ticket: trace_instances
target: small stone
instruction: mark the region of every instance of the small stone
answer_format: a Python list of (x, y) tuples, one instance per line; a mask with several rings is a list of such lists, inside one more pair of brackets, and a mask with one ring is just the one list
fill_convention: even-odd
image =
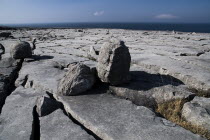
[(36, 110), (40, 118), (41, 117), (48, 115), (60, 107), (60, 104), (56, 101), (46, 96), (40, 96), (42, 97), (38, 97), (36, 103)]
[(15, 44), (11, 47), (10, 53), (13, 58), (18, 59), (30, 58), (32, 55), (32, 50), (29, 43), (27, 42), (21, 42), (23, 41), (19, 42)]
[(196, 125), (206, 129), (210, 132), (210, 98), (199, 97), (195, 97), (191, 102), (188, 102), (184, 104), (182, 111), (182, 116), (189, 122), (194, 125)]
[(90, 50), (88, 54), (88, 57), (91, 59), (97, 60), (98, 59), (98, 55), (97, 52), (93, 46), (92, 47), (91, 45)]
[(102, 82), (110, 83), (112, 85), (118, 85), (127, 82), (129, 78), (129, 73), (131, 58), (128, 48), (128, 47), (125, 46), (124, 42), (116, 39), (111, 39), (111, 40), (103, 45), (101, 49), (99, 54), (97, 67), (98, 75)]
[(93, 73), (89, 67), (85, 65), (80, 63), (75, 63), (77, 64), (72, 64), (68, 67), (70, 68), (69, 70), (61, 80), (58, 87), (58, 94), (66, 96), (74, 95), (78, 95), (81, 93), (86, 91), (92, 87), (95, 81), (95, 77)]

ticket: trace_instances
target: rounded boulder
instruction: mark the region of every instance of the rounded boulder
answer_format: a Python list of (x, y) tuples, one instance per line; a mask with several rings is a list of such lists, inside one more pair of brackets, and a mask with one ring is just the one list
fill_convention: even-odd
[(76, 63), (69, 66), (69, 70), (68, 71), (65, 75), (61, 80), (58, 86), (58, 92), (57, 90), (58, 95), (68, 96), (75, 95), (79, 95), (84, 92), (91, 88), (94, 84), (95, 80), (95, 76), (94, 74), (89, 67), (85, 65), (80, 63)]
[(20, 42), (16, 43), (11, 46), (11, 50), (10, 51), (11, 57), (13, 57), (15, 59), (19, 59), (30, 58), (32, 55), (32, 50), (30, 44), (27, 42)]

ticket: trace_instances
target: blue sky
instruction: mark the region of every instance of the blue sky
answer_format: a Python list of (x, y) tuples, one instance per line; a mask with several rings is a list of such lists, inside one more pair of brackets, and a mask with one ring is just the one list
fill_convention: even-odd
[(0, 0), (0, 24), (5, 24), (10, 23), (14, 24), (21, 23), (48, 23), (71, 22), (164, 22), (187, 23), (210, 23), (210, 0)]

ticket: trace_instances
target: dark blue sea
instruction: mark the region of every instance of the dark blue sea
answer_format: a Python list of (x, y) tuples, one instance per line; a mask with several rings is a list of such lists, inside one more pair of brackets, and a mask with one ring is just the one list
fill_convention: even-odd
[(139, 30), (147, 30), (166, 31), (172, 31), (191, 32), (210, 33), (210, 23), (208, 24), (189, 24), (183, 23), (185, 24), (173, 23), (47, 23), (43, 24), (12, 24), (8, 26), (17, 27), (23, 27), (42, 28), (101, 28), (116, 29), (120, 29)]

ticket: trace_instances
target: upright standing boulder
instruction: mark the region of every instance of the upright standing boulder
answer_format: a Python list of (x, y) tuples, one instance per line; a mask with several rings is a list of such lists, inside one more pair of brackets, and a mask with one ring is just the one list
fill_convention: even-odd
[(86, 91), (92, 87), (95, 81), (95, 76), (94, 74), (89, 67), (85, 65), (80, 63), (75, 63), (77, 64), (71, 64), (69, 68), (70, 68), (69, 70), (61, 80), (58, 86), (58, 91), (56, 92), (60, 95), (69, 96), (74, 95), (78, 95)]
[(111, 40), (103, 45), (101, 49), (99, 54), (97, 67), (98, 75), (102, 82), (110, 83), (112, 85), (118, 85), (127, 82), (129, 78), (129, 73), (131, 58), (128, 48), (125, 46), (124, 42), (117, 39), (111, 39)]
[(13, 57), (15, 59), (19, 59), (30, 58), (32, 55), (32, 50), (30, 44), (27, 42), (21, 42), (23, 41), (16, 43), (12, 45), (10, 52), (12, 58)]

